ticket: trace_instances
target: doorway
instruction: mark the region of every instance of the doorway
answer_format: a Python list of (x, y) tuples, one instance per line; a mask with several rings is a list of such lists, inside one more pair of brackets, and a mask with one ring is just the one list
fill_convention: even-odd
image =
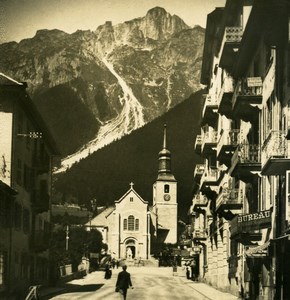
[(134, 259), (136, 256), (136, 251), (135, 240), (131, 239), (130, 239), (126, 241), (126, 254), (125, 252), (126, 256), (126, 259)]

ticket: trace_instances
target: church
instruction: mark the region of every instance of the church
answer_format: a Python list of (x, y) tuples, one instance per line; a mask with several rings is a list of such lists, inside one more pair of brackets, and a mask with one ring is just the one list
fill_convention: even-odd
[(166, 145), (166, 124), (164, 128), (163, 147), (159, 154), (158, 174), (157, 179), (153, 185), (153, 205), (149, 206), (148, 201), (144, 200), (134, 189), (134, 184), (130, 182), (130, 188), (121, 198), (115, 201), (114, 206), (106, 208), (94, 218), (90, 222), (89, 228), (94, 228), (99, 230), (103, 236), (103, 242), (108, 245), (108, 252), (114, 257), (118, 259), (126, 258), (131, 259), (137, 258), (146, 259), (150, 258), (153, 248), (152, 243), (168, 243), (175, 244), (177, 241), (177, 182), (171, 171), (171, 154)]

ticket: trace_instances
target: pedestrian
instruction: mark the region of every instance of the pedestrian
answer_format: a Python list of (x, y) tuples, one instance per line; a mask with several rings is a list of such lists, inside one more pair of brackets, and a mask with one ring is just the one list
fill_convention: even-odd
[(186, 267), (186, 278), (189, 279), (190, 279), (190, 272), (189, 267)]
[(115, 259), (114, 258), (112, 261), (112, 267), (114, 270), (116, 263)]
[(112, 274), (112, 271), (110, 269), (110, 265), (108, 264), (106, 264), (105, 270), (105, 274), (104, 278), (106, 279), (110, 279)]
[(117, 259), (116, 264), (117, 270), (119, 266), (119, 259), (118, 261)]
[(116, 284), (116, 292), (120, 292), (123, 296), (123, 299), (126, 300), (127, 290), (130, 286), (133, 290), (133, 288), (130, 275), (131, 274), (126, 271), (127, 270), (127, 266), (125, 265), (122, 266), (123, 271), (119, 272)]

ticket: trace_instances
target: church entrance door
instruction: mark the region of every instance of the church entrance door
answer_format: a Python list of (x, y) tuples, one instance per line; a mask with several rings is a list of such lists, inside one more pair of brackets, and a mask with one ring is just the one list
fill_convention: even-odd
[(136, 250), (135, 241), (133, 239), (129, 239), (126, 243), (126, 258), (129, 259), (134, 259), (136, 255)]

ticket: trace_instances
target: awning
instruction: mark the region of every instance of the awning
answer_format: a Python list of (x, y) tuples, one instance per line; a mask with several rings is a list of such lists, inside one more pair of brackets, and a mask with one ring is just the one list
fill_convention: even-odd
[(262, 257), (267, 256), (268, 252), (267, 251), (269, 244), (270, 246), (270, 241), (268, 241), (264, 244), (256, 247), (252, 247), (247, 250), (246, 249), (245, 255), (248, 257)]

